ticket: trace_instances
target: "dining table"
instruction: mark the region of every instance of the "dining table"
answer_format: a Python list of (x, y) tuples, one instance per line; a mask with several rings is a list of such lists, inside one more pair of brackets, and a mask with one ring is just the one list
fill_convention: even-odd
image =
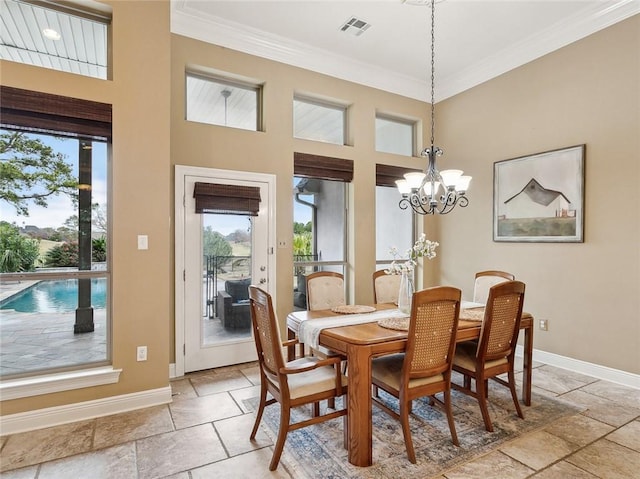
[[(295, 311), (288, 314), (286, 321), (287, 337), (302, 342), (306, 340), (345, 356), (348, 364), (348, 385), (347, 394), (348, 408), (346, 437), (349, 463), (363, 467), (372, 465), (372, 412), (371, 389), (371, 358), (406, 351), (407, 331), (380, 326), (379, 321), (399, 318), (408, 315), (401, 313), (393, 302), (364, 306), (369, 312), (362, 314), (345, 314), (331, 310)], [(523, 312), (520, 327), (524, 332), (522, 398), (524, 405), (531, 406), (531, 386), (534, 320), (530, 313)], [(479, 339), (483, 313), (482, 305), (462, 301), (460, 317), (456, 338), (456, 342)], [(295, 344), (287, 347), (288, 361), (296, 358)], [(312, 348), (317, 345), (308, 343)]]

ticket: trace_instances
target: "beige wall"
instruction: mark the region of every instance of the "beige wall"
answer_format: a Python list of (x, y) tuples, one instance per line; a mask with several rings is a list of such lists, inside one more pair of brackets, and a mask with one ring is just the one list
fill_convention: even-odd
[[(168, 385), (169, 359), (169, 326), (170, 319), (169, 286), (171, 281), (170, 246), (170, 197), (169, 126), (170, 92), (169, 83), (170, 55), (169, 6), (167, 2), (116, 1), (111, 3), (113, 10), (113, 81), (104, 81), (7, 62), (0, 62), (2, 84), (10, 86), (109, 103), (113, 105), (113, 140), (110, 165), (112, 184), (110, 201), (111, 225), (113, 356), (113, 366), (123, 370), (117, 384), (2, 402), (2, 415), (164, 387)], [(148, 345), (148, 362), (135, 362), (137, 345)], [(137, 251), (137, 234), (148, 234), (149, 250)]]
[[(112, 155), (113, 364), (124, 370), (117, 384), (1, 403), (3, 415), (167, 386), (169, 363), (174, 361), (173, 322), (173, 170), (174, 164), (261, 172), (277, 174), (277, 237), (292, 237), (291, 183), (294, 151), (354, 159), (355, 173), (350, 202), (352, 213), (350, 256), (356, 303), (372, 301), (371, 275), (374, 269), (373, 218), (375, 162), (421, 167), (424, 161), (374, 152), (374, 119), (376, 109), (425, 120), (429, 110), (424, 103), (169, 34), (169, 3), (113, 1), (113, 81), (101, 81), (1, 61), (1, 84), (112, 103), (114, 127)], [(439, 145), (445, 149), (444, 159), (474, 175), (470, 207), (441, 218), (427, 218), (424, 225), (429, 237), (441, 241), (438, 259), (428, 264), (431, 271), (441, 266), (441, 279), (429, 270), (424, 284), (456, 284), (470, 294), (474, 271), (490, 268), (509, 269), (528, 284), (526, 308), (537, 317), (550, 319), (549, 332), (536, 334), (535, 346), (539, 349), (639, 374), (639, 194), (638, 43), (639, 19), (635, 17), (437, 105)], [(584, 244), (515, 244), (492, 243), (492, 162), (579, 143), (587, 143), (586, 227)], [(255, 78), (265, 83), (264, 106), (265, 132), (246, 132), (184, 121), (184, 66), (197, 65)], [(297, 90), (350, 102), (350, 146), (327, 145), (292, 139), (292, 97)], [(292, 250), (277, 250), (277, 308), (281, 321), (291, 308)], [(149, 361), (135, 362), (135, 346), (143, 344), (149, 346)], [(136, 250), (137, 234), (149, 234), (149, 251)], [(625, 207), (616, 209), (607, 197), (614, 186)]]
[[(354, 180), (351, 185), (350, 213), (353, 222), (350, 226), (350, 272), (354, 295), (353, 302), (373, 302), (372, 275), (375, 269), (375, 246), (371, 239), (375, 237), (374, 213), (371, 207), (375, 205), (375, 162), (420, 167), (424, 165), (423, 159), (403, 157), (375, 152), (374, 123), (376, 109), (417, 119), (424, 118), (427, 113), (425, 104), (414, 100), (223, 48), (180, 36), (174, 35), (172, 39), (172, 74), (171, 152), (172, 164), (238, 170), (246, 170), (277, 175), (277, 195), (276, 238), (293, 238), (293, 208), (292, 187), (294, 151), (344, 158), (354, 159)], [(187, 66), (230, 73), (251, 78), (259, 83), (264, 83), (264, 132), (253, 132), (185, 121), (185, 70)], [(331, 98), (350, 105), (348, 122), (350, 147), (293, 139), (293, 96), (299, 92)], [(281, 323), (292, 309), (293, 259), (291, 248), (283, 249), (276, 248), (277, 262), (276, 307)]]
[[(549, 321), (549, 331), (536, 331), (534, 345), (537, 349), (637, 374), (640, 370), (640, 177), (639, 171), (640, 155), (640, 83), (639, 48), (640, 16), (636, 16), (436, 105), (440, 123), (438, 141), (450, 159), (474, 176), (470, 192), (471, 206), (440, 220), (442, 282), (459, 285), (470, 291), (472, 287), (472, 272), (485, 269), (503, 269), (512, 272), (527, 284), (525, 309)], [(581, 244), (497, 243), (492, 241), (493, 162), (584, 143), (586, 147), (585, 243)]]

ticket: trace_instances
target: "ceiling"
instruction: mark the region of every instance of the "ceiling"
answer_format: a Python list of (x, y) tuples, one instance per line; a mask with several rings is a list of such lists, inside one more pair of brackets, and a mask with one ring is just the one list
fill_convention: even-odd
[[(396, 0), (344, 1), (328, 0), (306, 1), (262, 1), (172, 0), (171, 31), (178, 34), (421, 100), (430, 100), (430, 5), (411, 5), (425, 0)], [(437, 0), (435, 16), (436, 72), (436, 102), (452, 96), (640, 12), (640, 0)], [(341, 31), (341, 27), (353, 16), (371, 25), (361, 35)]]

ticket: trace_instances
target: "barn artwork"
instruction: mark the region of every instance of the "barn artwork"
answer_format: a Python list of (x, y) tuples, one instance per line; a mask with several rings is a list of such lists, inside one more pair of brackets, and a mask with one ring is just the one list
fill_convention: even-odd
[(494, 163), (494, 212), (493, 229), (494, 241), (551, 242), (583, 242), (584, 194), (584, 162), (585, 144), (572, 147), (556, 150)]

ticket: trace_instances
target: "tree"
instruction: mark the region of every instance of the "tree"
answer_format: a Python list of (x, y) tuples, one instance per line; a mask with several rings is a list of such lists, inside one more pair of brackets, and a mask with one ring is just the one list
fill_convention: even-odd
[(39, 139), (30, 138), (27, 134), (20, 132), (3, 131), (0, 135), (0, 198), (15, 208), (18, 215), (29, 216), (28, 203), (31, 199), (36, 206), (47, 207), (49, 197), (61, 194), (66, 194), (75, 199), (77, 195), (78, 180), (73, 175), (72, 165), (66, 162), (66, 155), (54, 152), (52, 148), (46, 145)]
[(238, 243), (246, 242), (250, 241), (250, 237), (248, 232), (243, 230), (238, 229), (233, 232), (227, 236), (227, 240), (232, 241)]
[(294, 234), (302, 234), (306, 232), (312, 232), (312, 222), (309, 222), (305, 224), (298, 222), (294, 222)]
[(5, 221), (0, 221), (0, 272), (4, 273), (9, 272), (33, 271), (35, 267), (35, 262), (39, 255), (39, 245), (37, 240), (26, 237), (20, 234), (18, 227)]
[(203, 232), (203, 251), (204, 255), (215, 256), (232, 256), (232, 246), (224, 237), (221, 233), (212, 230), (211, 226), (206, 226)]

